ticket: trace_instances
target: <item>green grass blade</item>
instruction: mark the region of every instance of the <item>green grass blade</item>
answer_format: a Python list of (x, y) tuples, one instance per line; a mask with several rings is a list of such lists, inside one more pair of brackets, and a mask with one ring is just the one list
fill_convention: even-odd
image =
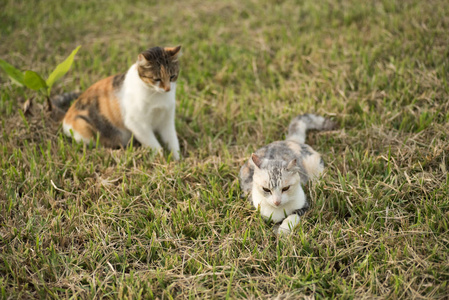
[(42, 78), (40, 75), (33, 71), (27, 70), (24, 75), (24, 84), (29, 88), (37, 91), (41, 89), (46, 89), (47, 87), (46, 83)]
[(79, 46), (74, 50), (73, 50), (71, 54), (61, 63), (57, 66), (49, 76), (46, 82), (46, 83), (48, 87), (48, 95), (50, 95), (51, 89), (55, 81), (59, 79), (66, 74), (69, 70), (73, 62), (75, 56), (81, 46)]
[(5, 61), (1, 59), (0, 60), (0, 67), (6, 72), (13, 82), (19, 85), (24, 85), (24, 74), (19, 70)]

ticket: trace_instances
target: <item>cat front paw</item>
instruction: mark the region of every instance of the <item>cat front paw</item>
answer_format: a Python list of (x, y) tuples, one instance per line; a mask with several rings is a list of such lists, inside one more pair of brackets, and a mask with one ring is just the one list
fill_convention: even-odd
[(293, 214), (284, 219), (280, 226), (277, 228), (276, 232), (278, 235), (283, 234), (290, 234), (293, 230), (298, 224), (300, 220), (300, 218), (298, 215), (294, 214)]
[(284, 227), (278, 226), (274, 231), (276, 235), (287, 235), (292, 233), (292, 230), (290, 228), (286, 228)]
[(281, 225), (275, 225), (273, 229), (273, 233), (276, 235), (280, 236), (284, 235), (288, 235), (292, 233), (292, 230), (290, 228), (286, 227), (281, 227)]
[(180, 152), (178, 151), (173, 151), (175, 152), (171, 152), (172, 156), (172, 157), (174, 160), (179, 161), (180, 159)]
[(154, 155), (156, 157), (163, 158), (164, 156), (164, 152), (162, 147), (158, 148), (160, 147), (153, 147), (155, 148), (151, 148), (152, 157)]

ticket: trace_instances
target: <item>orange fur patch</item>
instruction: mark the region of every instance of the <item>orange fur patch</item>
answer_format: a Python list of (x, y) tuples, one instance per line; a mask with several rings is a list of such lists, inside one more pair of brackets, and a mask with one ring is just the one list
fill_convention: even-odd
[[(101, 127), (105, 120), (118, 129), (125, 129), (124, 123), (122, 117), (120, 104), (114, 90), (113, 83), (114, 76), (110, 76), (97, 82), (89, 88), (74, 102), (65, 115), (64, 122), (85, 139), (92, 139), (96, 137), (96, 133), (104, 128)], [(104, 140), (104, 144), (115, 144), (119, 137), (111, 136), (111, 141)]]
[(99, 112), (103, 115), (116, 127), (123, 129), (125, 128), (121, 112), (120, 104), (117, 98), (113, 89), (112, 81), (114, 76), (111, 76), (97, 83), (104, 82), (98, 87), (101, 91), (98, 99), (99, 103)]
[(165, 91), (169, 91), (170, 89), (170, 74), (169, 74), (167, 69), (162, 65), (161, 64), (160, 71), (161, 80), (160, 84), (160, 88), (164, 89)]
[(70, 123), (66, 121), (65, 122), (71, 125), (73, 131), (75, 131), (83, 137), (83, 138), (91, 140), (95, 139), (95, 131), (90, 124), (85, 121), (85, 120), (81, 118), (77, 118), (77, 116), (87, 116), (87, 111), (82, 111), (84, 112), (80, 112), (75, 116), (76, 115), (69, 116), (69, 117), (71, 121)]

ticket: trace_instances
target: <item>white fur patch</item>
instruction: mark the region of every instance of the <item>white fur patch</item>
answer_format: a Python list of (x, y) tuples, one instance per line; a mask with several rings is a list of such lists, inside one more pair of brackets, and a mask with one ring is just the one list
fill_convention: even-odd
[(89, 144), (91, 140), (82, 136), (82, 135), (72, 128), (72, 126), (64, 122), (63, 123), (63, 131), (67, 136), (71, 137), (73, 133), (73, 138), (78, 142), (84, 142), (85, 144)]
[(172, 153), (175, 159), (179, 159), (179, 144), (175, 128), (175, 109), (176, 105), (175, 100), (176, 86), (176, 82), (171, 82), (170, 91), (168, 92), (157, 86), (150, 87), (139, 78), (136, 63), (128, 71), (124, 81), (123, 87), (118, 96), (120, 103), (125, 127), (133, 133), (135, 137), (142, 145), (161, 151), (161, 145), (154, 134), (158, 132), (164, 142)]
[(306, 137), (306, 132), (308, 128), (307, 124), (303, 122), (298, 122), (295, 129), (296, 129), (295, 133), (287, 137), (287, 140), (291, 140), (304, 145)]
[(323, 172), (324, 171), (324, 167), (321, 163), (321, 156), (317, 153), (316, 152), (314, 153), (303, 160), (303, 164), (305, 169), (311, 180), (317, 179)]

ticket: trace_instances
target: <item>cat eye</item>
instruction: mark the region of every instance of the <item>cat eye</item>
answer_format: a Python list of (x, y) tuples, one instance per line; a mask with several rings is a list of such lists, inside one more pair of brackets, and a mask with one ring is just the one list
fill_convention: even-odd
[(154, 78), (153, 80), (156, 82), (160, 82), (162, 80), (159, 78)]
[(269, 193), (271, 193), (271, 190), (267, 188), (264, 187), (262, 188), (264, 192)]
[(290, 186), (288, 186), (283, 188), (282, 187), (282, 192), (285, 192), (289, 190), (290, 188)]
[(172, 75), (170, 78), (171, 82), (172, 81), (176, 78), (176, 75)]

